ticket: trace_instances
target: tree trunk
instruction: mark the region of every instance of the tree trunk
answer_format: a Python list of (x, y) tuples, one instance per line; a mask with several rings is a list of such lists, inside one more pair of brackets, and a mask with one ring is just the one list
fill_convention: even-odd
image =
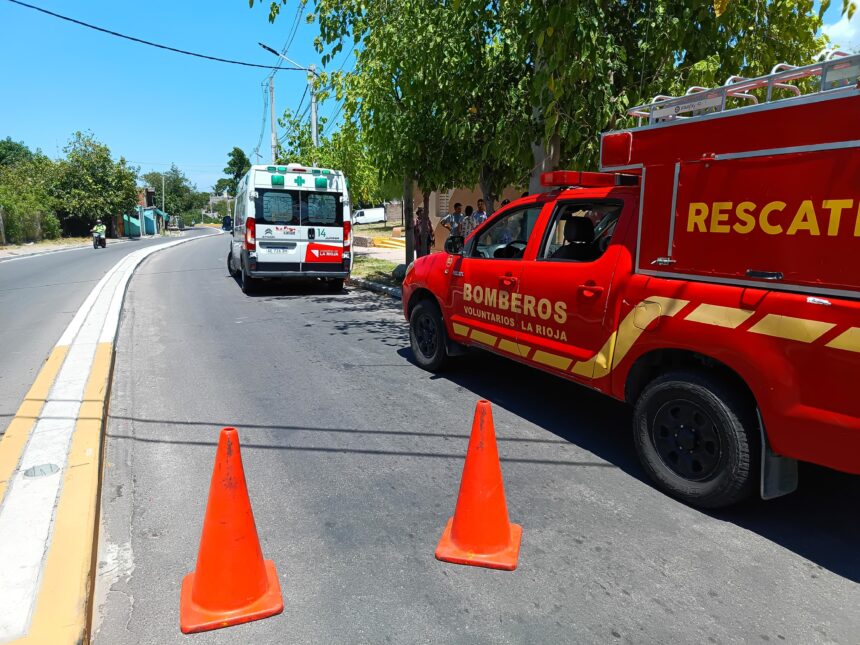
[(403, 217), (405, 224), (405, 262), (408, 266), (414, 259), (414, 238), (413, 225), (414, 221), (413, 212), (413, 182), (411, 176), (407, 175), (404, 177), (403, 194)]
[[(416, 250), (418, 257), (423, 257), (431, 252), (429, 237), (420, 234), (420, 229), (419, 227), (418, 247)], [(422, 191), (422, 208), (424, 216), (429, 221), (431, 221), (431, 231), (432, 229), (432, 222), (429, 218), (430, 191)]]
[(493, 213), (495, 209), (495, 200), (497, 196), (492, 189), (493, 184), (492, 179), (492, 171), (488, 166), (484, 165), (481, 169), (479, 176), (479, 182), (486, 208), (486, 211), (489, 215)]
[(3, 210), (4, 209), (0, 208), (0, 246), (6, 246), (5, 228), (3, 216)]
[(545, 148), (542, 142), (532, 144), (532, 148), (534, 164), (529, 184), (529, 193), (534, 194), (544, 192), (549, 192), (549, 188), (541, 186), (540, 181), (540, 177), (542, 173), (552, 171), (558, 167), (560, 152), (560, 138), (557, 133), (552, 135), (547, 146)]

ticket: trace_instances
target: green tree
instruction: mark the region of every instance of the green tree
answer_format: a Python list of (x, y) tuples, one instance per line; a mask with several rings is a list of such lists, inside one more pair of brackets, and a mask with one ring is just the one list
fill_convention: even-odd
[(137, 169), (128, 165), (123, 157), (114, 163), (108, 146), (96, 140), (92, 133), (75, 132), (64, 150), (66, 157), (58, 163), (56, 178), (51, 188), (63, 228), (67, 233), (86, 234), (98, 218), (111, 222), (115, 233), (120, 215), (133, 211), (137, 200)]
[(212, 192), (219, 195), (223, 194), (225, 190), (229, 192), (231, 185), (230, 180), (225, 178), (220, 178), (213, 187)]
[(60, 225), (55, 213), (55, 202), (51, 194), (51, 184), (56, 174), (56, 163), (43, 155), (37, 153), (19, 157), (15, 164), (0, 164), (0, 209), (2, 213), (3, 225), (5, 242), (18, 244), (45, 238), (52, 239), (60, 236)]
[[(162, 197), (164, 197), (164, 211), (171, 215), (196, 215), (199, 211), (208, 201), (208, 195), (204, 193), (198, 193), (196, 188), (176, 165), (172, 164), (169, 170), (163, 173), (155, 171), (146, 173), (141, 177), (147, 185), (155, 189), (156, 204), (160, 209), (162, 205)], [(162, 178), (164, 186), (164, 193), (162, 196)]]
[(235, 146), (228, 155), (228, 162), (223, 172), (228, 176), (229, 185), (228, 194), (232, 196), (236, 194), (238, 183), (251, 167), (250, 161), (242, 149)]
[(33, 160), (35, 154), (22, 142), (16, 142), (7, 136), (6, 139), (0, 139), (0, 166), (10, 166)]
[[(345, 122), (341, 128), (329, 137), (319, 134), (319, 148), (313, 148), (310, 122), (300, 120), (287, 109), (279, 120), (280, 126), (286, 130), (286, 135), (279, 147), (278, 163), (283, 164), (294, 163), (313, 164), (342, 171), (349, 181), (350, 198), (355, 205), (369, 206), (381, 203), (386, 195), (380, 183), (379, 172), (369, 158), (368, 151), (360, 128), (353, 122)], [(325, 131), (326, 120), (321, 118), (320, 130)]]

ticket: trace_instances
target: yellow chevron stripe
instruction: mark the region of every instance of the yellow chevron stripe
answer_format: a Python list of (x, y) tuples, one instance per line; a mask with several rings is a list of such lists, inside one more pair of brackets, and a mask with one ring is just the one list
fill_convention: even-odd
[(498, 349), (508, 352), (522, 358), (527, 357), (531, 350), (531, 348), (527, 346), (505, 339), (500, 339)]
[(755, 312), (750, 310), (707, 304), (701, 304), (684, 318), (685, 320), (727, 328), (735, 329), (751, 317)]
[(772, 314), (768, 314), (750, 328), (750, 332), (802, 342), (809, 343), (813, 342), (835, 326), (835, 324), (819, 321)]
[(621, 322), (617, 331), (613, 332), (598, 352), (590, 360), (577, 362), (573, 368), (572, 373), (588, 378), (600, 378), (610, 373), (624, 358), (638, 339), (642, 332), (655, 320), (661, 316), (673, 317), (690, 302), (686, 300), (661, 297), (651, 297), (635, 306)]
[(533, 360), (538, 363), (552, 367), (561, 370), (567, 370), (572, 362), (572, 359), (542, 351), (543, 350), (537, 350), (534, 355)]
[(829, 342), (826, 346), (837, 349), (855, 352), (860, 352), (860, 328), (856, 327), (852, 327), (847, 330)]
[(489, 346), (494, 347), (498, 339), (496, 336), (486, 333), (476, 329), (472, 329), (470, 336), (471, 339), (481, 343)]
[(465, 337), (468, 337), (470, 328), (468, 326), (454, 322), (453, 325), (453, 329), (455, 334)]

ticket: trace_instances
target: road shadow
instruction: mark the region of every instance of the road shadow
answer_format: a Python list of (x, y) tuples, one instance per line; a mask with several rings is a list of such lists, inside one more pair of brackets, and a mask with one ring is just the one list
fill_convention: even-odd
[[(451, 368), (431, 378), (445, 379), (541, 427), (562, 439), (589, 451), (633, 477), (652, 485), (639, 464), (632, 444), (631, 407), (600, 394), (534, 369), (483, 351), (471, 351), (464, 360), (454, 361)], [(811, 568), (820, 567), (855, 582), (860, 582), (860, 560), (856, 546), (860, 541), (860, 478), (809, 464), (800, 464), (800, 490), (785, 497), (768, 501), (755, 498), (731, 508), (717, 511), (697, 511), (721, 521), (728, 522), (759, 535), (809, 560)], [(407, 347), (396, 352), (404, 359), (414, 362), (411, 349)]]
[[(311, 295), (326, 295), (334, 297), (347, 295), (346, 289), (335, 292), (326, 284), (318, 279), (310, 278), (306, 279), (273, 279), (267, 280), (259, 279), (253, 292), (245, 295), (250, 298), (268, 300), (275, 300), (304, 297)], [(226, 272), (224, 276), (232, 279), (241, 290), (242, 280), (240, 275), (233, 276)]]

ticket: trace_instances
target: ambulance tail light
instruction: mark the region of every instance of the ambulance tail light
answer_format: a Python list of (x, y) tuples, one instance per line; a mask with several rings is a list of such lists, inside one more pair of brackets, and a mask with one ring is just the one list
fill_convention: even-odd
[(246, 227), (243, 248), (247, 251), (256, 251), (255, 223), (255, 219), (250, 217), (246, 219)]
[(616, 185), (615, 175), (610, 173), (606, 173), (575, 171), (552, 171), (541, 174), (541, 185), (547, 187), (563, 187), (567, 186), (594, 187), (612, 186)]
[(349, 271), (351, 267), (351, 221), (344, 221), (343, 226), (343, 270)]

